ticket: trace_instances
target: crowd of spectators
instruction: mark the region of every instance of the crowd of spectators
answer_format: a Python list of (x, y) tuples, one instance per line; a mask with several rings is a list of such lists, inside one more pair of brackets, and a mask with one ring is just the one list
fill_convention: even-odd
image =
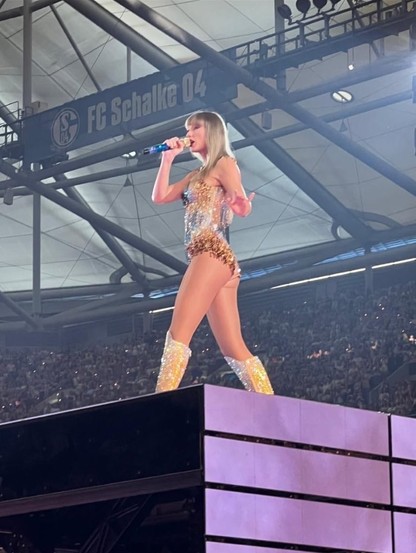
[[(263, 358), (276, 394), (411, 416), (416, 414), (416, 385), (408, 377), (391, 384), (390, 375), (405, 364), (409, 367), (416, 359), (416, 282), (392, 287), (369, 298), (356, 291), (341, 293), (322, 301), (306, 302), (284, 310), (278, 304), (267, 310), (242, 312), (243, 333), (253, 352)], [(161, 328), (141, 338), (129, 339), (117, 344), (96, 344), (87, 348), (67, 351), (24, 350), (0, 352), (1, 422), (151, 393), (154, 389), (162, 351), (165, 329)], [(207, 326), (202, 324), (191, 343), (193, 354), (182, 385), (205, 383), (236, 387), (241, 385), (220, 354)]]

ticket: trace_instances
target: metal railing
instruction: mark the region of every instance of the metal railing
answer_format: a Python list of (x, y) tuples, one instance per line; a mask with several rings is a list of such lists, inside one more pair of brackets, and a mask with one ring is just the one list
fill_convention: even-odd
[[(416, 0), (402, 0), (388, 6), (383, 5), (382, 0), (371, 0), (340, 11), (328, 11), (319, 13), (312, 17), (295, 21), (282, 31), (238, 45), (221, 52), (239, 65), (249, 68), (254, 65), (267, 64), (279, 57), (281, 59), (290, 54), (298, 51), (302, 51), (313, 46), (321, 45), (359, 34), (361, 43), (370, 42), (377, 38), (393, 33), (392, 27), (396, 24), (398, 32), (410, 27), (412, 22), (416, 21)], [(374, 33), (379, 30), (375, 39)]]

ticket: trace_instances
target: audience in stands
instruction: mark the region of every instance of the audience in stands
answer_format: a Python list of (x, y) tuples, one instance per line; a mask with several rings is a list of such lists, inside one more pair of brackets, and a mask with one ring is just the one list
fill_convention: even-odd
[[(416, 417), (416, 381), (387, 378), (404, 364), (416, 363), (416, 283), (412, 282), (405, 285), (396, 286), (369, 298), (353, 292), (340, 294), (330, 300), (310, 302), (288, 309), (279, 309), (279, 304), (267, 311), (243, 313), (243, 333), (254, 352), (260, 353), (277, 394)], [(42, 350), (0, 351), (0, 421), (7, 421), (141, 395), (153, 392), (162, 350), (165, 328), (142, 338), (112, 345), (98, 344), (85, 349), (59, 352)], [(240, 383), (225, 363), (206, 325), (202, 325), (192, 343), (193, 355), (182, 386), (203, 383), (240, 387)]]

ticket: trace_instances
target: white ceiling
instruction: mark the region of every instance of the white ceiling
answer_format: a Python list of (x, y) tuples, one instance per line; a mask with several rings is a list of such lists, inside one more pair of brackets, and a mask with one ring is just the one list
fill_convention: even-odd
[[(249, 218), (234, 221), (231, 237), (233, 247), (241, 260), (333, 240), (330, 217), (294, 183), (253, 146), (236, 151), (247, 192), (256, 191), (253, 213)], [(348, 208), (385, 216), (402, 225), (413, 224), (416, 218), (416, 198), (312, 130), (304, 130), (277, 139), (279, 145)], [(63, 287), (108, 283), (110, 274), (121, 265), (87, 221), (42, 198), (42, 288)], [(77, 188), (93, 210), (184, 261), (182, 205), (154, 206), (150, 199), (155, 169), (131, 175), (132, 186), (125, 187), (126, 176), (85, 184)], [(274, 32), (274, 0), (145, 0), (147, 4), (218, 51)], [(33, 13), (33, 58), (32, 99), (45, 102), (50, 108), (95, 92), (95, 88), (49, 7)], [(414, 131), (416, 123), (416, 107), (410, 99), (344, 119), (344, 135), (369, 150), (407, 175), (416, 179), (416, 161), (414, 147)], [(0, 291), (32, 289), (32, 196), (16, 196), (11, 207), (0, 202)], [(125, 82), (127, 73), (126, 47), (62, 1), (54, 5), (103, 89)], [(370, 65), (381, 64), (370, 47), (365, 45), (287, 70), (286, 79), (288, 92), (295, 92), (349, 75), (348, 64), (354, 62), (355, 71), (367, 71)], [(23, 18), (17, 17), (0, 22), (0, 101), (13, 111), (17, 105), (22, 106), (22, 68)], [(98, 3), (182, 64), (197, 57), (192, 52), (114, 2), (104, 0)], [(347, 87), (354, 94), (354, 106), (411, 89), (415, 65), (412, 61), (406, 69)], [(411, 57), (408, 31), (384, 40), (385, 59)], [(341, 110), (326, 92), (302, 101), (300, 105), (318, 117)], [(68, 178), (126, 165), (127, 161), (119, 157), (94, 166), (67, 173)], [(123, 243), (125, 249), (135, 261), (173, 274), (171, 270)], [(155, 72), (155, 68), (132, 53), (132, 79)], [(236, 103), (243, 108), (263, 99), (240, 85)], [(272, 112), (273, 129), (282, 128), (297, 122), (281, 110), (275, 108)], [(196, 165), (196, 161), (175, 165), (174, 176), (180, 176)], [(22, 5), (22, 0), (6, 0), (0, 13)], [(236, 130), (230, 127), (232, 141), (243, 138)], [(347, 0), (342, 0), (337, 9), (348, 8)], [(330, 124), (338, 131), (342, 119)], [(82, 151), (94, 151), (100, 144)], [(260, 115), (252, 118), (260, 124)], [(71, 152), (71, 158), (80, 152)]]

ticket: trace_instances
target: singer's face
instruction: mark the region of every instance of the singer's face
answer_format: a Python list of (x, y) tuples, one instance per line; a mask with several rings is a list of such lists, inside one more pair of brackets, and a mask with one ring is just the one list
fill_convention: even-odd
[(205, 157), (207, 153), (207, 147), (205, 135), (206, 130), (204, 124), (198, 120), (194, 120), (188, 127), (186, 136), (190, 139), (191, 143), (190, 150), (200, 154)]

